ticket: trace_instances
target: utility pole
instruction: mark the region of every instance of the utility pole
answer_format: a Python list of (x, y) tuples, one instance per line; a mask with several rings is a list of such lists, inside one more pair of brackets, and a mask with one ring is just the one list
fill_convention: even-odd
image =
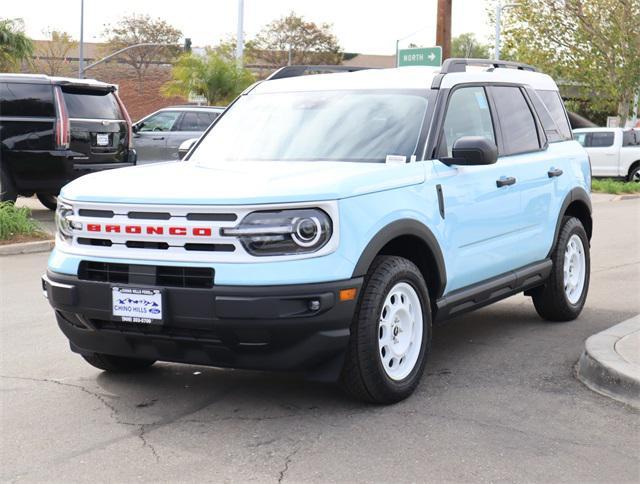
[(437, 9), (436, 45), (437, 45), (442, 47), (442, 60), (448, 59), (451, 55), (451, 24), (452, 0), (438, 0)]
[(79, 51), (79, 66), (78, 77), (83, 79), (84, 63), (83, 40), (83, 36), (84, 4), (84, 0), (80, 0), (81, 4), (80, 32)]
[(244, 36), (243, 33), (244, 4), (244, 0), (238, 0), (238, 15), (237, 34), (236, 57), (237, 62), (241, 68), (243, 64)]

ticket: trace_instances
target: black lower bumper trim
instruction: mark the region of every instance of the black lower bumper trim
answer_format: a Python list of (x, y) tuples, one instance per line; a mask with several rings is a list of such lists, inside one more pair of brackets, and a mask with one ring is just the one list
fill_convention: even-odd
[(327, 283), (280, 286), (217, 286), (207, 289), (150, 286), (163, 292), (163, 322), (156, 324), (125, 323), (112, 316), (112, 286), (124, 285), (81, 280), (76, 277), (48, 272), (43, 278), (43, 288), (56, 313), (58, 324), (71, 343), (72, 350), (79, 353), (100, 353), (137, 358), (225, 367), (264, 370), (301, 371), (316, 379), (328, 381), (337, 378), (350, 333), (349, 327), (358, 301), (340, 301), (339, 294), (340, 289), (356, 288), (359, 294), (362, 278)]

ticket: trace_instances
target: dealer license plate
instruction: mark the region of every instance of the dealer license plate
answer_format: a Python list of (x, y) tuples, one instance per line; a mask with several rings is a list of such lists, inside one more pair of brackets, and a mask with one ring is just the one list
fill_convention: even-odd
[(96, 137), (96, 144), (99, 146), (108, 146), (109, 144), (109, 134), (97, 134)]
[(160, 290), (155, 289), (133, 288), (126, 288), (112, 287), (112, 313), (114, 317), (119, 318), (124, 322), (139, 323), (148, 324), (161, 321), (163, 317), (162, 306), (162, 294)]

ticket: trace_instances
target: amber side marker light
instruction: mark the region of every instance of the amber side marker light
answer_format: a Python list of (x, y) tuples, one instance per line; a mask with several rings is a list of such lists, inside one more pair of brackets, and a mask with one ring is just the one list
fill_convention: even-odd
[(340, 301), (347, 301), (354, 300), (356, 297), (356, 292), (357, 294), (356, 288), (350, 288), (348, 289), (344, 289), (339, 291), (339, 297)]

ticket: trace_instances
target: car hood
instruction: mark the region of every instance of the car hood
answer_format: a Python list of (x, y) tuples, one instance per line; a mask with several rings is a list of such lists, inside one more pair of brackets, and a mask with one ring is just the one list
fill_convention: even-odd
[(84, 176), (65, 186), (61, 192), (61, 198), (72, 201), (169, 204), (250, 204), (328, 200), (344, 198), (421, 183), (425, 179), (423, 163), (394, 164), (343, 162), (243, 162), (214, 163), (178, 162), (160, 163), (105, 171)]

